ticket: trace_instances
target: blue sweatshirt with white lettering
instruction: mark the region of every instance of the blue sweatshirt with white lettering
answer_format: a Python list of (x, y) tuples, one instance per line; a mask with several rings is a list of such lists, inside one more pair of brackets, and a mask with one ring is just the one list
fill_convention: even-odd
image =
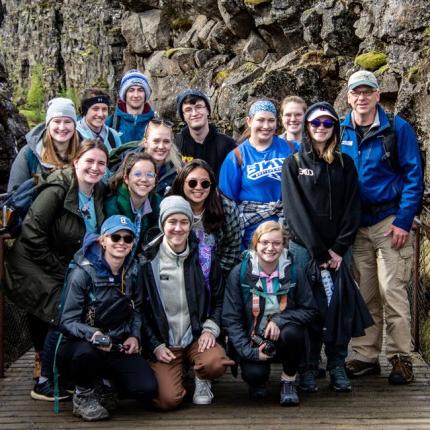
[[(281, 200), (281, 176), (282, 166), (285, 159), (292, 154), (290, 147), (280, 138), (274, 135), (272, 143), (268, 148), (262, 151), (255, 149), (247, 139), (238, 147), (242, 161), (241, 166), (234, 150), (229, 153), (223, 163), (220, 172), (219, 187), (225, 195), (239, 204), (244, 201), (249, 201), (263, 203), (276, 202)], [(248, 227), (245, 231), (244, 243), (248, 243), (251, 236), (258, 224)], [(265, 220), (273, 219), (277, 220), (277, 216)]]

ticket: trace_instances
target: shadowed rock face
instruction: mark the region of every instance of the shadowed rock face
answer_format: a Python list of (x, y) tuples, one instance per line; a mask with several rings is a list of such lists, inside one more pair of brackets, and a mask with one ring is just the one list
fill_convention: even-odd
[(325, 99), (334, 103), (340, 114), (346, 113), (345, 86), (348, 76), (360, 67), (353, 62), (361, 54), (371, 54), (359, 57), (362, 67), (375, 68), (381, 82), (382, 102), (388, 109), (401, 113), (415, 125), (419, 136), (427, 148), (429, 143), (430, 105), (430, 12), (424, 1), (383, 0), (376, 2), (372, 0), (214, 0), (97, 0), (90, 2), (79, 0), (65, 0), (61, 1), (3, 0), (0, 15), (0, 32), (8, 79), (18, 103), (24, 101), (34, 65), (43, 64), (44, 93), (47, 99), (66, 89), (74, 89), (77, 94), (85, 87), (95, 85), (108, 88), (115, 97), (121, 72), (134, 66), (145, 72), (153, 88), (152, 105), (163, 115), (175, 119), (174, 97), (178, 91), (190, 86), (200, 86), (211, 98), (214, 118), (223, 127), (236, 134), (243, 128), (243, 119), (250, 103), (257, 98), (266, 96), (278, 101), (288, 94), (299, 94), (309, 102)]

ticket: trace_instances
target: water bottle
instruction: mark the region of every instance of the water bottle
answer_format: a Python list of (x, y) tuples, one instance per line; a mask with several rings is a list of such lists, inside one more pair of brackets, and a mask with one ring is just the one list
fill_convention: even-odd
[(325, 269), (321, 270), (321, 280), (326, 294), (328, 307), (330, 304), (334, 287), (333, 281), (330, 273), (328, 269)]

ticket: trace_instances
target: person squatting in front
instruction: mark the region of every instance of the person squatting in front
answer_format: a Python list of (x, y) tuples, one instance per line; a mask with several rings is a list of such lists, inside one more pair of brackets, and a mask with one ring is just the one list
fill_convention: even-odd
[[(332, 275), (341, 268), (342, 276), (348, 268), (340, 266), (351, 261), (350, 250), (359, 225), (360, 207), (357, 173), (352, 158), (339, 152), (340, 131), (338, 115), (329, 103), (319, 102), (309, 107), (304, 116), (304, 133), (301, 151), (284, 162), (282, 176), (284, 210), (290, 233), (289, 248), (298, 266), (305, 270), (308, 279), (314, 279), (315, 282), (310, 281), (319, 312), (317, 322), (309, 331), (310, 337), (310, 354), (309, 361), (300, 375), (300, 387), (303, 391), (314, 392), (318, 389), (315, 379), (318, 369), (322, 344), (324, 339), (327, 365), (331, 381), (330, 385), (333, 390), (346, 392), (351, 391), (351, 384), (345, 372), (345, 362), (351, 330), (344, 331), (340, 329), (346, 325), (345, 318), (355, 300), (356, 287), (343, 292), (340, 304), (335, 300), (329, 307), (330, 293), (326, 296), (323, 289), (324, 302), (321, 307), (319, 299), (322, 285), (322, 269), (332, 270)], [(335, 313), (338, 319), (334, 327), (327, 328), (327, 319)], [(334, 337), (334, 331), (339, 332)], [(338, 341), (342, 336), (343, 342)], [(336, 337), (336, 341), (329, 340)]]
[(225, 293), (222, 320), (231, 346), (240, 365), (242, 377), (249, 385), (249, 397), (257, 400), (267, 396), (266, 384), (268, 380), (272, 361), (280, 361), (282, 365), (280, 403), (284, 406), (292, 406), (300, 404), (295, 383), (296, 372), (305, 350), (305, 328), (315, 318), (316, 311), (311, 291), (306, 284), (297, 281), (297, 269), (287, 250), (287, 236), (283, 226), (274, 221), (267, 221), (259, 226), (254, 232), (251, 243), (251, 249), (244, 257), (243, 261), (232, 270), (228, 279)]
[[(182, 401), (186, 393), (182, 380), (183, 365), (187, 362), (191, 364), (195, 374), (195, 389), (193, 400), (194, 404), (208, 404), (212, 402), (211, 380), (216, 379), (224, 374), (227, 366), (233, 364), (217, 340), (220, 334), (220, 326), (223, 292), (223, 279), (220, 267), (212, 254), (205, 257), (211, 259), (210, 265), (202, 265), (199, 260), (198, 243), (191, 229), (193, 214), (190, 203), (180, 196), (168, 196), (161, 202), (159, 224), (162, 234), (148, 245), (141, 260), (143, 279), (145, 308), (143, 313), (142, 338), (146, 340), (152, 355), (151, 366), (155, 373), (160, 391), (154, 404), (161, 409), (167, 410), (176, 408)], [(208, 286), (205, 282), (205, 272), (210, 266)]]
[(83, 247), (75, 254), (74, 261), (76, 265), (69, 273), (66, 280), (61, 317), (60, 329), (64, 336), (58, 349), (58, 360), (60, 373), (67, 376), (76, 386), (73, 398), (73, 414), (87, 421), (95, 421), (109, 418), (109, 410), (116, 408), (116, 393), (121, 397), (151, 400), (157, 395), (157, 383), (152, 370), (140, 353), (142, 289), (140, 279), (140, 270), (137, 260), (129, 258), (136, 235), (135, 225), (126, 217), (121, 215), (113, 215), (102, 224), (100, 236), (94, 233), (86, 235)]

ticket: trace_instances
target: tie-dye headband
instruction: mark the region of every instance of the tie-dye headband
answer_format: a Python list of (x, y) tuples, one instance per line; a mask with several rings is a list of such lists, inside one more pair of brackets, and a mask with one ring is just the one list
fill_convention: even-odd
[(253, 117), (256, 113), (261, 112), (269, 112), (273, 114), (275, 116), (277, 115), (277, 111), (275, 106), (271, 101), (265, 100), (261, 100), (254, 102), (251, 106), (249, 110), (248, 117)]

